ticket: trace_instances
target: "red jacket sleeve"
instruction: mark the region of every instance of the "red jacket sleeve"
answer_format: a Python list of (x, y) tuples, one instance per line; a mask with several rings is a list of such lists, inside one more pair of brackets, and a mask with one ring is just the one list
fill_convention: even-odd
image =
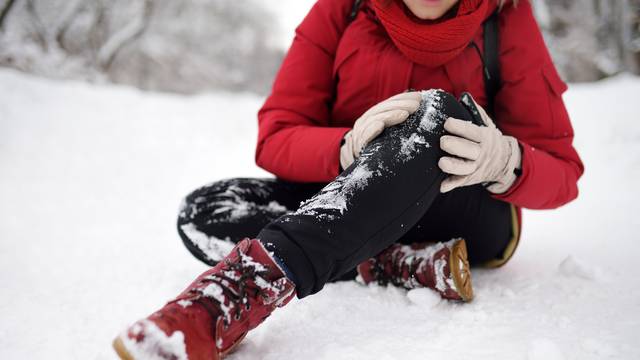
[(283, 179), (300, 182), (329, 182), (338, 175), (340, 142), (349, 128), (331, 126), (330, 105), (332, 101), (334, 89), (333, 69), (335, 53), (342, 33), (347, 25), (347, 15), (352, 4), (352, 0), (319, 0), (296, 30), (296, 35), (276, 77), (271, 93), (258, 114), (259, 130), (255, 157), (257, 165)]
[(500, 17), (500, 59), (503, 85), (496, 98), (496, 120), (503, 133), (513, 136), (518, 139), (522, 150), (522, 174), (508, 191), (495, 197), (521, 207), (536, 209), (556, 208), (576, 198), (578, 194), (577, 182), (584, 170), (583, 164), (572, 144), (574, 135), (570, 120), (561, 95), (568, 87), (559, 77), (544, 42), (528, 1), (520, 1), (517, 6), (506, 7)]

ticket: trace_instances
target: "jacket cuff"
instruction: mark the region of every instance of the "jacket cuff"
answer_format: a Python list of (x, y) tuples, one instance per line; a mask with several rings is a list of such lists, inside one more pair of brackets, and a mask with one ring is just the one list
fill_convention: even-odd
[(341, 160), (341, 150), (342, 146), (345, 142), (344, 138), (346, 134), (347, 133), (352, 129), (350, 128), (336, 128), (340, 131), (337, 131), (340, 136), (338, 142), (337, 146), (333, 147), (335, 151), (336, 148), (337, 150), (337, 155), (333, 157), (337, 162), (337, 172), (334, 177), (334, 178), (344, 171), (342, 167)]

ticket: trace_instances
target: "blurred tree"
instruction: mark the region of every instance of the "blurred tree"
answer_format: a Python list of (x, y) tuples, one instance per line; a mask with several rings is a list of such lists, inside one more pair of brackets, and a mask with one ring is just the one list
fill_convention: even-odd
[(0, 9), (0, 31), (3, 31), (4, 23), (5, 20), (9, 12), (15, 3), (15, 0), (6, 0), (6, 1), (2, 6)]
[(573, 81), (592, 81), (624, 71), (640, 73), (640, 0), (533, 0), (537, 17), (555, 61), (566, 79)]
[[(133, 79), (132, 83), (148, 89), (169, 88), (183, 92), (190, 92), (214, 87), (235, 90), (249, 90), (264, 93), (269, 90), (273, 76), (283, 56), (283, 51), (276, 48), (274, 40), (269, 37), (275, 29), (276, 24), (266, 11), (248, 1), (187, 1), (155, 0), (155, 9), (147, 30), (135, 46), (127, 47), (116, 60), (110, 73), (112, 78), (119, 82), (128, 82)], [(133, 74), (129, 74), (128, 69), (134, 69)]]
[[(211, 89), (244, 90), (267, 93), (283, 55), (273, 36), (277, 33), (276, 22), (260, 2), (253, 0), (0, 0), (0, 66), (10, 66), (24, 71), (52, 77), (75, 78), (130, 84), (143, 89), (191, 93)], [(534, 4), (537, 17), (555, 61), (564, 77), (570, 81), (592, 81), (624, 71), (640, 73), (640, 0), (531, 0)]]
[(0, 29), (6, 29), (0, 36), (0, 64), (47, 76), (98, 79), (107, 79), (114, 82), (130, 84), (144, 89), (182, 92), (187, 93), (215, 89), (247, 90), (265, 93), (269, 88), (274, 74), (283, 56), (283, 51), (277, 48), (271, 36), (276, 26), (272, 16), (254, 0), (235, 1), (231, 0), (47, 0), (10, 0), (0, 6)]

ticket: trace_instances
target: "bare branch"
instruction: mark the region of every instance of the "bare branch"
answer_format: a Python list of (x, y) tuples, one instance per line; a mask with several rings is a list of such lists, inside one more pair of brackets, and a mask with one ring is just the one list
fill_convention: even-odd
[(0, 11), (0, 31), (4, 31), (4, 23), (6, 19), (9, 12), (15, 3), (15, 0), (8, 0), (5, 4)]
[(96, 0), (93, 5), (95, 8), (93, 12), (93, 21), (87, 32), (87, 42), (88, 46), (92, 51), (93, 57), (94, 55), (94, 62), (96, 54), (100, 48), (102, 43), (101, 34), (104, 27), (105, 19), (106, 15), (104, 2), (100, 0)]
[(145, 0), (141, 14), (138, 18), (133, 20), (119, 31), (112, 35), (99, 50), (98, 55), (98, 62), (104, 70), (108, 70), (118, 54), (124, 47), (134, 41), (142, 35), (148, 26), (152, 10), (152, 0)]
[(63, 12), (61, 16), (61, 20), (56, 28), (54, 36), (55, 36), (55, 40), (59, 47), (65, 50), (67, 50), (64, 44), (64, 38), (67, 31), (75, 19), (76, 15), (82, 10), (85, 4), (83, 0), (76, 0), (74, 1), (70, 1), (68, 5)]
[(48, 51), (47, 32), (42, 20), (38, 14), (36, 9), (34, 0), (26, 0), (26, 9), (32, 20), (32, 24), (34, 28), (34, 33), (36, 40), (41, 46), (43, 50)]

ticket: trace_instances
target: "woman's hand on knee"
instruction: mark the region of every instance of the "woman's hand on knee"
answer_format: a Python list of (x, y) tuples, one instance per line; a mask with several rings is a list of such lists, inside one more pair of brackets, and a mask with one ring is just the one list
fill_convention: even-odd
[(494, 193), (502, 193), (508, 190), (516, 180), (515, 169), (520, 168), (521, 158), (521, 151), (515, 138), (503, 135), (485, 111), (474, 100), (474, 105), (480, 113), (485, 126), (478, 126), (469, 121), (450, 118), (444, 123), (444, 129), (451, 135), (443, 135), (440, 139), (440, 146), (442, 150), (453, 156), (444, 156), (439, 160), (438, 165), (442, 171), (450, 175), (441, 183), (441, 192), (447, 192), (459, 187), (483, 183), (488, 185), (488, 190)]
[(379, 135), (381, 134), (384, 129), (402, 123), (413, 113), (418, 109), (421, 99), (421, 93), (416, 91), (399, 94), (389, 98), (373, 106), (357, 119), (352, 130), (345, 134), (344, 141), (340, 151), (340, 159), (342, 168), (345, 169), (357, 158), (364, 147)]

